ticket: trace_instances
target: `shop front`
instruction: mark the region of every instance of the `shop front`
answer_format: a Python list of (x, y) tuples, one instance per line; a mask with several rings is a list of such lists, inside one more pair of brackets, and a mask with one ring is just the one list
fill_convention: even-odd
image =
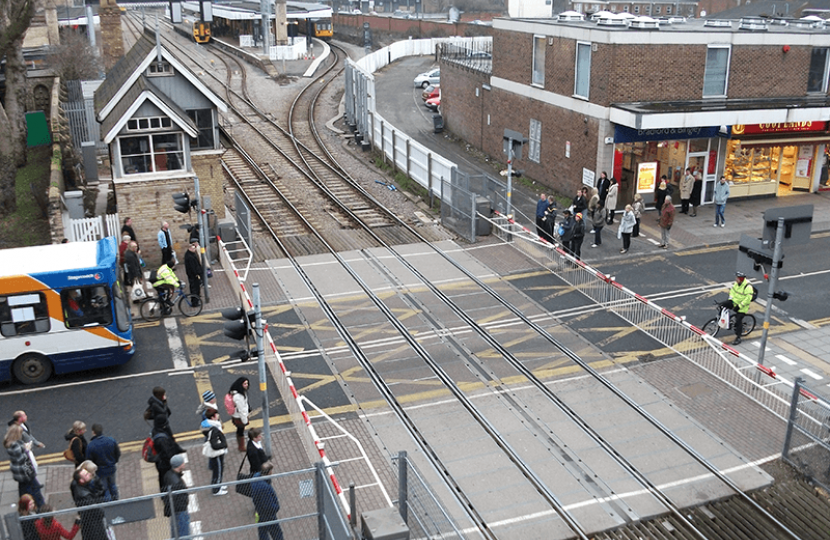
[(830, 127), (827, 122), (813, 122), (807, 121), (748, 125), (731, 125), (730, 138), (726, 145), (723, 173), (731, 185), (731, 197), (774, 196), (784, 196), (795, 193), (812, 192), (828, 185), (828, 146), (830, 142)]
[(679, 202), (679, 183), (687, 167), (695, 174), (700, 173), (704, 181), (702, 203), (711, 203), (717, 172), (719, 151), (725, 142), (719, 127), (706, 127), (637, 129), (616, 125), (614, 139), (614, 162), (612, 175), (619, 181), (618, 209), (633, 201), (635, 194), (640, 193), (648, 206), (653, 205), (655, 191), (663, 174), (674, 187), (675, 203)]

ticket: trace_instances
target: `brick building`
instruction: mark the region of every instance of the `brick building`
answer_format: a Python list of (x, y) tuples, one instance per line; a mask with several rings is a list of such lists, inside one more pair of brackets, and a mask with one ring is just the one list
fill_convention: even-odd
[(537, 181), (567, 195), (583, 184), (592, 183), (600, 170), (620, 180), (619, 208), (630, 202), (638, 191), (651, 203), (656, 179), (665, 174), (675, 184), (686, 167), (701, 173), (705, 181), (704, 200), (709, 203), (716, 179), (723, 173), (732, 183), (732, 196), (785, 196), (794, 190), (815, 191), (827, 183), (827, 151), (830, 140), (830, 101), (828, 97), (828, 67), (830, 63), (830, 32), (818, 21), (796, 21), (788, 26), (770, 25), (761, 20), (723, 21), (690, 20), (679, 24), (657, 24), (655, 20), (620, 21), (617, 15), (589, 22), (574, 14), (560, 14), (561, 20), (494, 20), (492, 73), (481, 73), (442, 57), (442, 109), (448, 129), (501, 160), (504, 129), (521, 132), (530, 139), (517, 166)]
[(192, 72), (165, 47), (156, 45), (154, 35), (148, 30), (109, 73), (95, 94), (96, 117), (101, 126), (102, 139), (109, 147), (112, 177), (120, 216), (133, 218), (134, 226), (145, 260), (150, 264), (160, 264), (160, 253), (155, 238), (162, 221), (168, 221), (175, 251), (181, 255), (189, 235), (179, 227), (195, 221), (195, 217), (174, 212), (172, 194), (184, 191), (195, 197), (194, 178), (199, 176), (201, 196), (209, 196), (218, 218), (224, 218), (223, 193), (222, 189), (223, 175), (220, 159), (223, 150), (219, 141), (217, 110), (226, 111), (226, 104), (200, 81), (198, 77)]

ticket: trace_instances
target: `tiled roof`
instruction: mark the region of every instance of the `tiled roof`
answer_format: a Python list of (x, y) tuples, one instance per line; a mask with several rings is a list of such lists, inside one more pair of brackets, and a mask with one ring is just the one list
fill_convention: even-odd
[(145, 31), (132, 48), (108, 72), (104, 81), (95, 93), (95, 99), (94, 99), (96, 115), (100, 112), (103, 107), (111, 100), (145, 59), (152, 49), (156, 47), (155, 38), (149, 32)]

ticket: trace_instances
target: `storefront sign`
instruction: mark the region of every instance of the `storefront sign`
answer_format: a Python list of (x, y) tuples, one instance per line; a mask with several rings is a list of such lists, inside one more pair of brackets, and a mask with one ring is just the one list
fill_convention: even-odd
[(617, 125), (619, 126), (615, 126), (614, 144), (629, 142), (658, 141), (680, 140), (718, 137), (719, 127), (702, 127), (642, 129), (635, 129)]
[(652, 192), (655, 190), (655, 184), (657, 173), (658, 162), (648, 162), (638, 164), (637, 183), (637, 193)]
[(773, 123), (750, 125), (735, 125), (731, 126), (731, 133), (733, 137), (737, 136), (759, 134), (790, 133), (823, 131), (827, 130), (827, 122), (821, 121), (809, 121), (807, 122), (795, 122)]

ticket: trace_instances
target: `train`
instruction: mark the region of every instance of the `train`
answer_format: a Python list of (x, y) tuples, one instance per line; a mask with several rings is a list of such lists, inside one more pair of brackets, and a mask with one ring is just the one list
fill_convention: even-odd
[(327, 41), (331, 40), (333, 33), (332, 18), (327, 18), (323, 19), (319, 18), (312, 19), (298, 18), (298, 31), (300, 35), (309, 35)]
[(193, 19), (185, 19), (182, 23), (173, 25), (175, 30), (175, 31), (192, 39), (197, 43), (202, 44), (210, 43), (211, 37), (211, 24), (212, 23)]

